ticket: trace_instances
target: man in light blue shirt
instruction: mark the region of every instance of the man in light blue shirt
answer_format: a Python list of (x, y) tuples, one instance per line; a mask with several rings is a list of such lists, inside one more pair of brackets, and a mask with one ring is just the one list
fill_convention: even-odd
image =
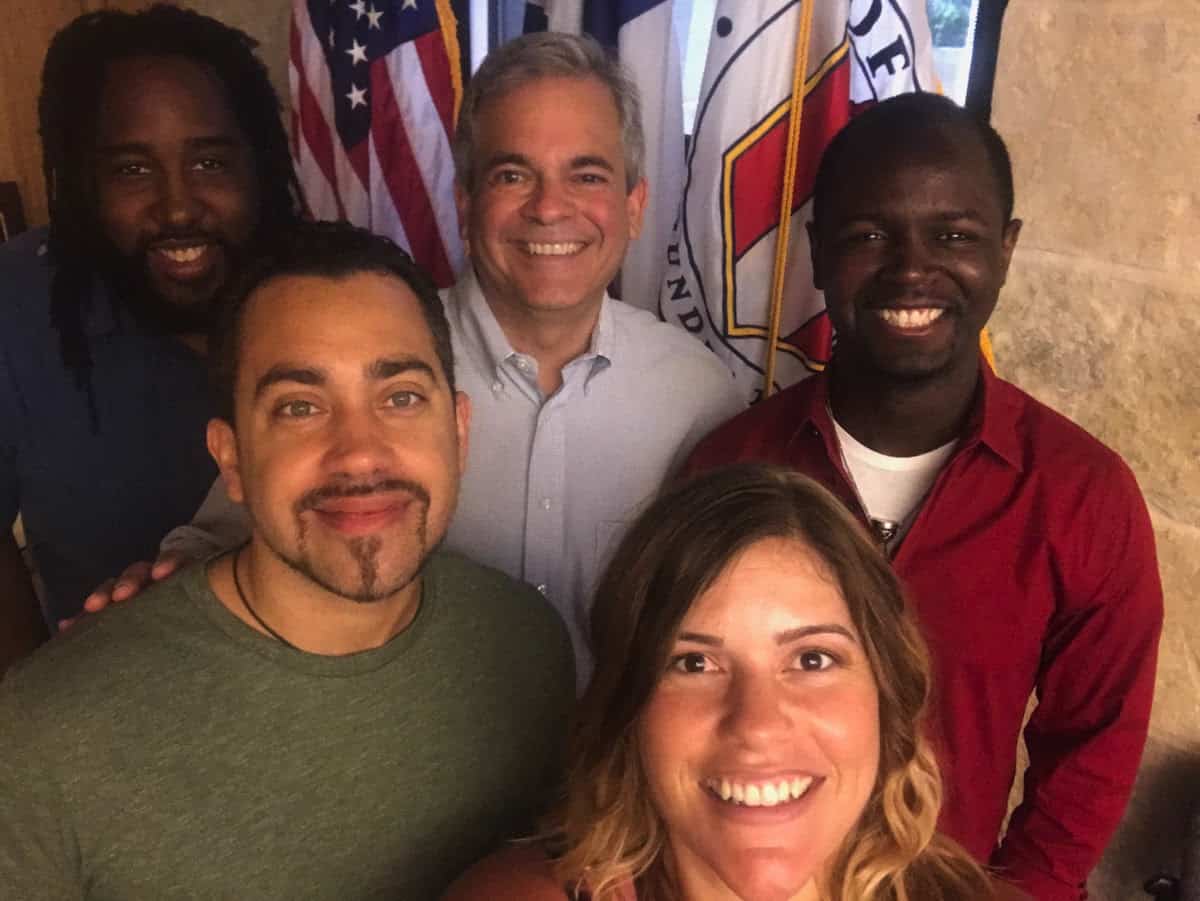
[[(456, 358), (456, 379), (473, 400), (472, 449), (458, 508), (447, 537), (448, 546), (536, 586), (558, 608), (572, 635), (582, 687), (592, 669), (585, 641), (590, 596), (607, 553), (625, 525), (701, 437), (742, 407), (729, 372), (716, 357), (682, 330), (607, 295), (631, 240), (639, 234), (647, 187), (641, 171), (643, 140), (636, 92), (616, 62), (589, 38), (546, 33), (525, 36), (493, 52), (473, 78), (464, 98), (455, 139), (458, 208), (472, 267), (445, 296)], [(170, 535), (163, 550), (188, 559), (240, 540), (237, 515), (218, 484), (191, 526)], [(144, 564), (123, 575), (115, 596), (123, 597), (148, 575)]]

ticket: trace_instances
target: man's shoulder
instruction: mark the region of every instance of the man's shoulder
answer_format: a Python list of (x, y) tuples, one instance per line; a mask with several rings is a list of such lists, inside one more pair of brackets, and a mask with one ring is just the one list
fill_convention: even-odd
[(478, 563), (455, 551), (440, 550), (430, 560), (430, 573), (436, 581), (439, 602), (448, 602), (452, 609), (466, 613), (473, 621), (482, 624), (497, 621), (505, 623), (507, 628), (547, 628), (556, 631), (562, 627), (560, 619), (547, 600), (531, 586), (513, 578), (497, 569)]
[(798, 414), (809, 403), (812, 393), (818, 386), (814, 376), (754, 404), (713, 431), (698, 444), (688, 464), (689, 471), (756, 458), (764, 454), (770, 455), (783, 448), (794, 435), (800, 424)]
[(1078, 477), (1105, 478), (1115, 473), (1129, 473), (1129, 467), (1120, 454), (1082, 426), (1019, 387), (1002, 379), (997, 379), (994, 384), (996, 400), (1011, 411), (1007, 419), (1012, 422), (1026, 458), (1022, 461), (1027, 468), (1041, 472), (1070, 473)]
[(694, 336), (681, 327), (663, 321), (648, 311), (618, 300), (608, 299), (620, 349), (633, 354), (638, 361), (693, 366), (730, 380), (729, 370), (713, 352)]
[(187, 585), (197, 577), (190, 569), (149, 588), (134, 598), (85, 617), (10, 669), (4, 680), (6, 690), (23, 698), (30, 712), (43, 711), (54, 721), (71, 713), (109, 708), (111, 703), (135, 703), (140, 685), (156, 684), (175, 662), (181, 644), (202, 620), (194, 604), (189, 602)]
[(40, 314), (48, 312), (50, 269), (46, 248), (46, 229), (36, 229), (20, 235), (0, 245), (0, 313), (6, 329), (36, 321), (49, 328), (49, 316)]

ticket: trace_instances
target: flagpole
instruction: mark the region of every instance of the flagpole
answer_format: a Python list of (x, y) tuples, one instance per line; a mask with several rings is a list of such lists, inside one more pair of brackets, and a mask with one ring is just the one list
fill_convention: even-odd
[(801, 21), (798, 31), (793, 73), (790, 116), (782, 191), (780, 201), (780, 216), (777, 232), (771, 298), (766, 364), (764, 370), (763, 398), (769, 397), (773, 390), (776, 359), (790, 239), (791, 211), (796, 176), (795, 172), (804, 99), (804, 91), (814, 0), (804, 0), (801, 7)]

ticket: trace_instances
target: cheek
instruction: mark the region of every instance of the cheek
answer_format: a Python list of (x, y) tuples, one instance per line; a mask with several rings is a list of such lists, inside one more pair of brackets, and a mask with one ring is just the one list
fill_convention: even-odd
[(691, 780), (692, 763), (706, 753), (717, 731), (711, 715), (712, 704), (698, 704), (671, 692), (660, 689), (652, 698), (639, 719), (638, 732), (638, 745), (643, 767), (652, 796), (658, 806), (669, 806), (674, 787), (682, 780)]
[(867, 792), (874, 783), (879, 763), (880, 736), (878, 704), (878, 695), (873, 685), (855, 685), (829, 694), (810, 709), (809, 715), (815, 728), (821, 736), (828, 755), (846, 774), (864, 785)]
[(97, 215), (101, 228), (108, 239), (121, 253), (130, 254), (136, 250), (144, 225), (145, 211), (149, 203), (137, 194), (101, 187), (97, 193)]

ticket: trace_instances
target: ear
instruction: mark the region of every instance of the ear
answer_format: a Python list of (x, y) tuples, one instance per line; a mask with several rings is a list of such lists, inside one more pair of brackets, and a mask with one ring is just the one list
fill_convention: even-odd
[(820, 263), (819, 236), (814, 222), (810, 221), (805, 224), (808, 235), (814, 287), (818, 290), (824, 290), (824, 278)]
[(1004, 228), (1002, 238), (1002, 272), (1001, 285), (1006, 282), (1008, 269), (1016, 246), (1023, 223), (1021, 219), (1011, 219)]
[(230, 424), (223, 419), (213, 418), (208, 422), (206, 435), (208, 451), (216, 463), (225, 482), (229, 498), (238, 503), (245, 503), (245, 493), (240, 471), (236, 434)]
[(642, 177), (629, 192), (626, 199), (626, 211), (629, 224), (629, 236), (631, 240), (639, 237), (643, 227), (643, 221), (648, 192), (648, 185), (646, 179)]
[(471, 416), (471, 402), (469, 397), (465, 392), (455, 391), (455, 409), (456, 427), (458, 440), (459, 470), (460, 475), (466, 470), (469, 450), (469, 431)]
[(469, 244), (468, 240), (470, 196), (461, 182), (456, 179), (454, 183), (454, 197), (458, 217), (459, 235), (469, 253)]

